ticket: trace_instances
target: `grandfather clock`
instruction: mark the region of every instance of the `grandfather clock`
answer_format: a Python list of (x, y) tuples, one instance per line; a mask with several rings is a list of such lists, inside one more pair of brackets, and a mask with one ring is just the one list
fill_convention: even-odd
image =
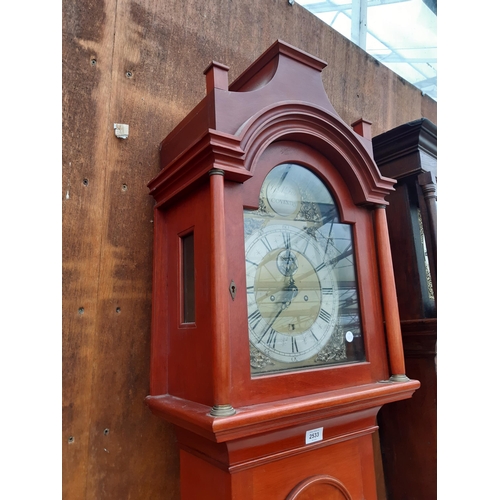
[(437, 316), (437, 127), (425, 117), (402, 125), (373, 138), (374, 157), (382, 173), (397, 180), (394, 191), (388, 197), (387, 217), (391, 244), (407, 374), (420, 380), (422, 386), (414, 398), (384, 407), (379, 413), (380, 439), (388, 500), (431, 500), (437, 498), (437, 375), (436, 364)]
[(326, 63), (278, 40), (228, 87), (228, 67), (214, 62), (205, 70), (207, 95), (161, 143), (161, 172), (148, 184), (155, 204), (151, 394), (145, 399), (152, 412), (174, 425), (180, 450), (181, 495), (183, 499), (377, 499), (372, 436), (377, 427), (377, 414), (382, 405), (411, 397), (420, 384), (406, 376), (385, 209), (394, 181), (381, 175), (373, 159), (368, 122), (361, 120), (352, 128), (343, 122), (327, 98), (320, 75)]

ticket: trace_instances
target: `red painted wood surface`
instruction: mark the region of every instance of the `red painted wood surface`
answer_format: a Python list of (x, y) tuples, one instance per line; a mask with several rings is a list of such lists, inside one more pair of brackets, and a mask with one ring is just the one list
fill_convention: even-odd
[(289, 449), (271, 457), (263, 463), (245, 462), (227, 472), (216, 461), (203, 459), (201, 455), (181, 443), (181, 485), (183, 498), (205, 498), (209, 499), (228, 498), (253, 500), (300, 499), (312, 498), (321, 499), (339, 498), (376, 500), (376, 488), (373, 467), (373, 456), (371, 438), (369, 432), (333, 443), (307, 449), (303, 446)]
[[(212, 309), (212, 321), (211, 330), (213, 337), (213, 348), (210, 358), (213, 364), (214, 406), (230, 405), (230, 366), (231, 358), (229, 336), (230, 338), (229, 307), (228, 294), (230, 283), (227, 278), (227, 266), (225, 222), (224, 181), (224, 175), (223, 171), (215, 169), (210, 172), (210, 189), (211, 197), (210, 210), (211, 246), (210, 250), (211, 256), (210, 268), (211, 272), (211, 285), (207, 288), (213, 295), (211, 303)], [(200, 286), (204, 288), (202, 283), (196, 283)]]
[(384, 312), (391, 373), (394, 377), (405, 376), (405, 367), (399, 315), (392, 260), (386, 214), (385, 208), (375, 208), (375, 225), (377, 237), (380, 274), (383, 297)]
[[(376, 415), (382, 405), (410, 397), (420, 384), (405, 377), (393, 275), (385, 214), (380, 208), (394, 181), (381, 175), (372, 157), (371, 145), (342, 121), (326, 97), (320, 76), (325, 63), (278, 40), (226, 90), (215, 85), (226, 69), (214, 64), (206, 71), (208, 94), (162, 143), (163, 170), (148, 184), (159, 214), (155, 248), (166, 248), (166, 255), (158, 256), (152, 299), (161, 319), (153, 322), (151, 387), (166, 389), (164, 393), (154, 393), (145, 400), (154, 413), (175, 425), (181, 451), (181, 489), (183, 498), (298, 498), (323, 491), (375, 500), (377, 493), (372, 437), (377, 428)], [(336, 200), (342, 222), (352, 224), (366, 362), (362, 362), (251, 377), (246, 293), (243, 214), (245, 208), (257, 208), (262, 181), (274, 166), (288, 162), (299, 163), (320, 177)], [(195, 244), (196, 316), (194, 323), (182, 323), (181, 236), (193, 232)], [(306, 431), (321, 427), (326, 435), (316, 444), (305, 443)], [(229, 407), (235, 414), (218, 418), (213, 416), (219, 407)], [(330, 482), (313, 481), (311, 477), (332, 477)], [(400, 381), (388, 381), (390, 373), (402, 376)], [(167, 375), (161, 366), (165, 359), (168, 369)]]

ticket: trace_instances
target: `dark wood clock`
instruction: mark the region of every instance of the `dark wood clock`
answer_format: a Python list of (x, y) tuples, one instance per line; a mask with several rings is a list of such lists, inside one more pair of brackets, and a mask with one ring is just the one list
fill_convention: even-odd
[(152, 412), (174, 425), (180, 450), (181, 495), (183, 499), (376, 499), (376, 487), (372, 435), (377, 428), (376, 417), (381, 405), (411, 397), (420, 384), (406, 376), (385, 209), (387, 196), (393, 189), (394, 180), (382, 176), (373, 158), (367, 122), (361, 121), (352, 128), (343, 122), (327, 98), (320, 76), (326, 63), (278, 40), (228, 87), (227, 66), (214, 62), (206, 69), (207, 97), (163, 140), (161, 151), (162, 170), (149, 184), (155, 204), (151, 394), (145, 399)]
[(400, 315), (403, 344), (407, 374), (421, 381), (422, 387), (413, 398), (383, 407), (378, 417), (387, 496), (389, 500), (432, 500), (437, 498), (437, 378), (436, 359), (437, 323), (437, 126), (427, 119), (423, 118), (402, 125), (373, 138), (374, 157), (382, 173), (396, 179), (395, 191), (389, 195), (387, 213)]

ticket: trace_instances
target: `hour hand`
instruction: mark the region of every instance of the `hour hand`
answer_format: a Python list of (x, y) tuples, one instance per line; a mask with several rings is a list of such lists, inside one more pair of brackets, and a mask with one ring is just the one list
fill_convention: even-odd
[(298, 293), (298, 289), (292, 277), (290, 276), (288, 285), (284, 287), (280, 294), (280, 301), (282, 305), (282, 309), (287, 308), (291, 304), (292, 300), (296, 297)]

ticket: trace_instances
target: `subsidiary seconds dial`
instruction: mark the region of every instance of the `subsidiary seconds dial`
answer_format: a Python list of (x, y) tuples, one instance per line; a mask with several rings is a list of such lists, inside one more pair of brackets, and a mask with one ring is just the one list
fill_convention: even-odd
[(328, 254), (328, 247), (324, 247), (315, 239), (314, 235), (294, 225), (288, 224), (270, 224), (249, 235), (246, 242), (246, 264), (249, 337), (254, 347), (270, 358), (282, 363), (297, 363), (315, 356), (326, 344), (334, 332), (338, 321), (338, 293), (333, 267), (328, 265), (328, 261), (333, 257)]

